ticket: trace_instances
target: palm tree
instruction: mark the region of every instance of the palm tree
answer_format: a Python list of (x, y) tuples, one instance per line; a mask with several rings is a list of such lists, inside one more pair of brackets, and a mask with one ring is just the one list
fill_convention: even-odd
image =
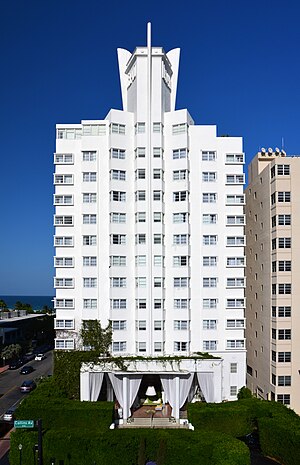
[(0, 299), (0, 310), (7, 310), (8, 308), (6, 302), (4, 300)]

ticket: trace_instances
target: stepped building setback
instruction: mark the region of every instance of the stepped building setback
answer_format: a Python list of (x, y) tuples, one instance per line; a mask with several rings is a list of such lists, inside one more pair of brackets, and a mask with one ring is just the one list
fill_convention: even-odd
[(219, 400), (235, 400), (239, 389), (245, 384), (246, 361), (245, 324), (245, 237), (243, 153), (242, 137), (218, 137), (214, 125), (196, 125), (186, 109), (176, 110), (175, 106), (180, 50), (175, 48), (167, 53), (161, 48), (152, 45), (149, 25), (147, 46), (137, 47), (133, 53), (118, 48), (118, 56), (123, 110), (112, 109), (103, 120), (85, 120), (78, 124), (57, 124), (54, 183), (55, 268), (56, 350), (72, 350), (80, 347), (79, 332), (83, 320), (99, 319), (104, 327), (111, 320), (113, 332), (112, 355), (137, 355), (153, 357), (166, 355), (188, 357), (198, 352), (208, 352), (222, 361), (219, 384), (221, 388)]
[(300, 230), (299, 200), (300, 196), (299, 178), (300, 174), (300, 156), (286, 157), (285, 151), (264, 149), (254, 157), (249, 167), (249, 184), (246, 190), (246, 204), (247, 224), (246, 228), (247, 244), (247, 286), (246, 290), (247, 306), (247, 386), (259, 397), (263, 399), (275, 400), (290, 406), (299, 414), (300, 410), (300, 399), (299, 395), (300, 385), (300, 349), (298, 341), (300, 318), (297, 308), (300, 300), (300, 282), (299, 243), (298, 234)]

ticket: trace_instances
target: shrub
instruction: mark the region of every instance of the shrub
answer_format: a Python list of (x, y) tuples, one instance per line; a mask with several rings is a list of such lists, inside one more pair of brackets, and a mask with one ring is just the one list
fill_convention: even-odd
[(238, 400), (252, 398), (252, 393), (250, 389), (244, 386), (244, 387), (241, 388), (238, 393)]

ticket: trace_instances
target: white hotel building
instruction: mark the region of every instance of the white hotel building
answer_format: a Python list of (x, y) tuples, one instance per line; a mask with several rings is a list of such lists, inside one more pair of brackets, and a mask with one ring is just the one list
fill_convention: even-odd
[(118, 56), (123, 106), (123, 110), (112, 109), (103, 120), (85, 120), (78, 124), (57, 124), (54, 183), (55, 268), (56, 349), (78, 349), (80, 344), (78, 335), (83, 319), (99, 319), (104, 327), (111, 320), (113, 331), (112, 354), (155, 356), (169, 355), (188, 356), (197, 352), (208, 352), (222, 359), (222, 399), (235, 399), (238, 389), (245, 384), (245, 255), (243, 173), (244, 157), (241, 137), (217, 137), (216, 126), (196, 125), (186, 109), (176, 110), (175, 106), (179, 60), (179, 48), (166, 52), (160, 47), (152, 47), (149, 29), (147, 47), (137, 47), (133, 53), (118, 48)]

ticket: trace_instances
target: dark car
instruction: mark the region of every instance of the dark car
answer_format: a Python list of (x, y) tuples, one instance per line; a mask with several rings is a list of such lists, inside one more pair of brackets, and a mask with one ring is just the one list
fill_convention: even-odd
[(20, 388), (20, 390), (22, 393), (26, 393), (30, 392), (36, 388), (36, 383), (32, 380), (27, 380), (23, 382)]
[(23, 369), (20, 370), (20, 374), (26, 375), (32, 373), (34, 370), (32, 366), (27, 365), (21, 368)]
[(20, 368), (24, 363), (23, 359), (17, 359), (13, 361), (9, 364), (9, 369), (12, 370), (14, 370)]

